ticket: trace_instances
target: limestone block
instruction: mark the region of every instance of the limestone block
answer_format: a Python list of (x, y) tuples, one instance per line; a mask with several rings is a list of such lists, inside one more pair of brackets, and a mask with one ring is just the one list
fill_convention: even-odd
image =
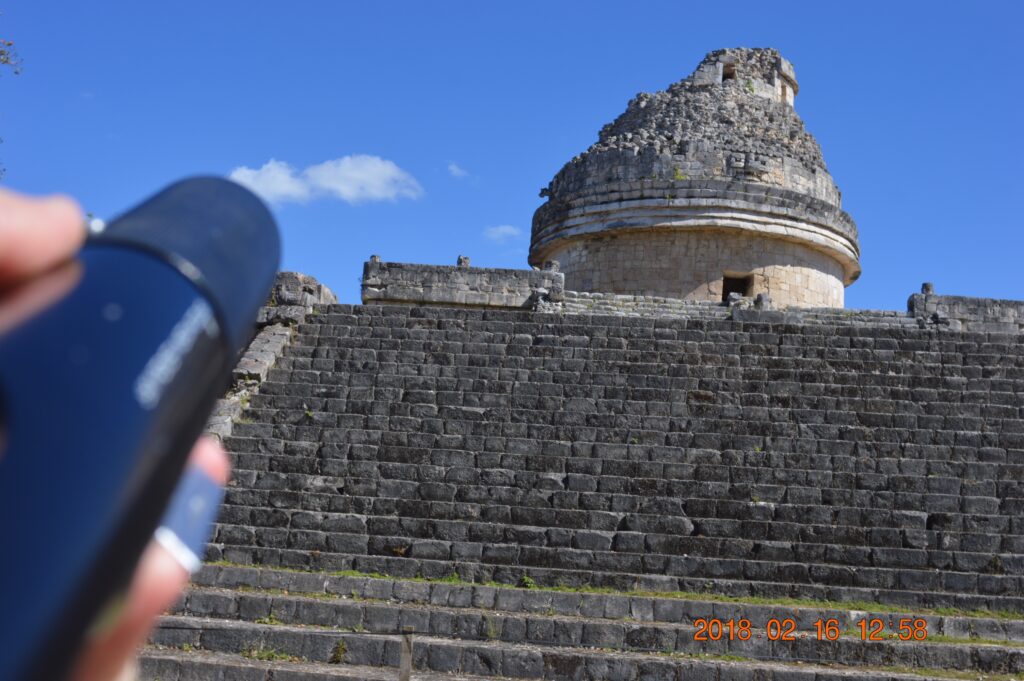
[[(564, 290), (564, 275), (555, 263), (544, 269), (520, 270), (508, 269), (474, 268), (465, 263), (454, 266), (437, 266), (386, 262), (370, 260), (364, 266), (362, 293), (364, 302), (431, 304), (450, 304), (486, 307), (520, 308), (534, 306), (541, 302), (559, 302)], [(537, 291), (545, 292), (538, 297)]]

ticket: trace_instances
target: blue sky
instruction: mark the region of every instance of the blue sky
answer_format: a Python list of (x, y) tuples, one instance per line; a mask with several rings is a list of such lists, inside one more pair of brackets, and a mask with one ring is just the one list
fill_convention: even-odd
[(260, 169), (275, 159), (280, 200), (273, 205), (285, 240), (284, 268), (314, 274), (347, 302), (357, 302), (362, 263), (373, 253), (393, 261), (453, 264), (460, 253), (482, 266), (525, 267), (530, 222), (542, 186), (639, 92), (659, 90), (689, 74), (707, 51), (728, 46), (775, 46), (794, 64), (801, 85), (795, 107), (817, 139), (861, 234), (863, 277), (847, 290), (847, 308), (901, 309), (924, 280), (934, 281), (938, 293), (1024, 299), (1021, 207), (1024, 84), (1018, 61), (1024, 2), (697, 3), (685, 2), (418, 2), (384, 3), (219, 1), (54, 3), (0, 0), (0, 37), (14, 40), (23, 62), (22, 74), (0, 73), (0, 160), (7, 168), (4, 185), (27, 192), (67, 191), (97, 216), (109, 217), (172, 180), (195, 173), (229, 174), (236, 168)]

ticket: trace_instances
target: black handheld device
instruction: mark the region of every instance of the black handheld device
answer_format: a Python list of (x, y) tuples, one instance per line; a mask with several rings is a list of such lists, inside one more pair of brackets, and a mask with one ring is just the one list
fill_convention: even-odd
[(0, 681), (63, 679), (86, 632), (103, 608), (126, 587), (139, 557), (149, 541), (216, 399), (227, 389), (234, 361), (253, 336), (258, 309), (268, 297), (280, 259), (279, 235), (272, 216), (260, 200), (238, 184), (219, 178), (194, 178), (175, 183), (110, 223), (102, 233), (89, 238), (73, 261), (0, 298), (0, 310), (14, 298), (31, 298), (31, 289), (60, 291), (59, 295), (0, 335), (0, 578), (5, 616), (0, 617)]

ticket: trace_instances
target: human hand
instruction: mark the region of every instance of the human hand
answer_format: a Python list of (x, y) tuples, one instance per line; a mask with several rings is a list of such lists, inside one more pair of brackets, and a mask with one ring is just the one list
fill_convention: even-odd
[[(72, 681), (108, 681), (134, 678), (133, 674), (135, 653), (145, 642), (157, 617), (167, 610), (181, 594), (189, 579), (189, 572), (158, 542), (151, 540), (137, 567), (126, 598), (126, 603), (113, 627), (89, 641), (81, 652), (71, 677)], [(221, 485), (227, 484), (229, 469), (227, 456), (215, 438), (201, 437), (192, 451), (187, 465), (201, 468), (214, 481)]]
[[(10, 291), (0, 314), (0, 331), (14, 325), (21, 319), (56, 299), (77, 281), (77, 269), (67, 264), (84, 241), (86, 234), (82, 212), (75, 202), (65, 197), (30, 198), (0, 188), (0, 291)], [(189, 574), (158, 542), (152, 540), (137, 565), (123, 608), (114, 624), (89, 640), (78, 654), (71, 680), (76, 681), (113, 681), (130, 672), (136, 651), (145, 641), (157, 617), (173, 604), (188, 582)], [(227, 455), (216, 440), (204, 437), (197, 442), (186, 465), (201, 468), (217, 484), (226, 485), (229, 469)], [(56, 276), (37, 277), (52, 270)], [(62, 651), (69, 656), (76, 651)]]

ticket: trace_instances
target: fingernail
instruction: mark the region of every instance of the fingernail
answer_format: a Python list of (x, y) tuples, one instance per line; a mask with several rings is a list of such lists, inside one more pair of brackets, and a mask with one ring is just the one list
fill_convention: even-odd
[(201, 558), (204, 554), (224, 493), (223, 487), (216, 482), (199, 466), (189, 466), (183, 476), (160, 525), (153, 536), (188, 572), (195, 573), (201, 566)]

